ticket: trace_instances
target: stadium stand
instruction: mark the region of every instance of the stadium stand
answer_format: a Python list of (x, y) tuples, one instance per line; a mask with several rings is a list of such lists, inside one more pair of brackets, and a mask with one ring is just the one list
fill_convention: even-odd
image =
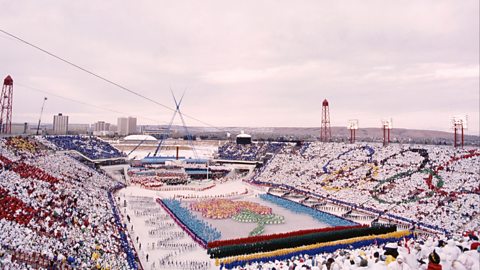
[(120, 152), (120, 151), (104, 141), (96, 137), (90, 136), (82, 136), (78, 135), (72, 136), (69, 135), (65, 136), (56, 136), (46, 136), (45, 139), (55, 145), (58, 149), (63, 150), (70, 150), (77, 151), (80, 153), (93, 160), (102, 159), (106, 159), (124, 157), (125, 155)]
[[(119, 221), (117, 211), (111, 197), (112, 191), (119, 187), (117, 183), (105, 175), (84, 165), (68, 155), (40, 149), (41, 144), (32, 143), (30, 139), (12, 138), (0, 138), (0, 228), (1, 232), (0, 237), (0, 269), (138, 269), (135, 252), (130, 248), (128, 237)], [(16, 143), (22, 139), (24, 143)]]
[(219, 147), (218, 153), (219, 155), (219, 159), (233, 160), (252, 161), (258, 161), (265, 157), (267, 153), (268, 154), (276, 154), (284, 147), (285, 143), (265, 143), (259, 142), (246, 145), (241, 144), (237, 144), (234, 142), (229, 142)]
[(355, 243), (348, 245), (343, 244), (339, 241), (330, 244), (326, 243), (325, 251), (313, 254), (299, 254), (291, 256), (273, 255), (263, 259), (257, 255), (250, 256), (255, 259), (249, 259), (249, 255), (236, 258), (231, 258), (220, 260), (219, 265), (228, 269), (241, 269), (245, 270), (264, 269), (282, 269), (341, 270), (361, 269), (390, 270), (431, 270), (444, 269), (459, 270), (464, 269), (473, 270), (480, 269), (480, 260), (478, 246), (478, 235), (466, 234), (456, 239), (450, 238), (436, 238), (425, 236), (414, 238), (386, 239), (387, 241), (378, 240), (374, 244), (359, 248), (354, 247)]
[(302, 191), (307, 191), (348, 206), (365, 209), (378, 215), (384, 215), (413, 224), (422, 224), (427, 227), (452, 232), (475, 229), (480, 223), (480, 216), (477, 209), (480, 209), (480, 188), (478, 166), (480, 159), (480, 151), (473, 149), (454, 149), (446, 146), (414, 145), (399, 145), (393, 144), (389, 146), (334, 143), (312, 143), (301, 153), (290, 151), (286, 148), (274, 156), (253, 178), (254, 182), (285, 186)]

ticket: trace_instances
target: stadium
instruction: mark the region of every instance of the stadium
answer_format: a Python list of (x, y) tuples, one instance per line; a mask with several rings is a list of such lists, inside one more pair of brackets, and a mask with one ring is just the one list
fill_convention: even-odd
[(189, 161), (193, 151), (186, 150), (184, 161), (173, 156), (162, 163), (141, 162), (136, 163), (103, 139), (90, 136), (12, 136), (0, 138), (2, 255), (4, 265), (42, 269), (53, 267), (60, 269), (206, 269), (253, 269), (259, 266), (282, 269), (282, 265), (304, 265), (312, 269), (327, 264), (377, 265), (399, 257), (413, 265), (427, 264), (433, 249), (443, 263), (473, 262), (477, 256), (480, 200), (479, 170), (480, 152), (476, 147), (454, 148), (449, 146), (354, 143), (307, 142), (303, 143), (253, 142), (247, 145), (234, 142), (221, 142), (214, 155), (201, 157), (208, 160), (208, 172), (199, 177), (186, 173), (187, 169), (206, 165)]
[(0, 132), (0, 270), (430, 270), (480, 270), (480, 100), (479, 1), (224, 1), (53, 1), (4, 1), (0, 23)]

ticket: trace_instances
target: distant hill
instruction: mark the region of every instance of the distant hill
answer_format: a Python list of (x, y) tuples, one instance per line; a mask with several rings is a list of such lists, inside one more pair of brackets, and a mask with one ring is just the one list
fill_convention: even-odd
[[(254, 140), (276, 140), (280, 139), (291, 140), (314, 140), (318, 139), (320, 132), (320, 128), (276, 127), (261, 128), (255, 127), (227, 127), (218, 129), (214, 128), (196, 127), (189, 127), (189, 131), (193, 134), (199, 136), (209, 136), (214, 135), (225, 138), (228, 131), (233, 137), (242, 132), (252, 135)], [(441, 131), (429, 130), (422, 130), (398, 128), (391, 131), (391, 141), (396, 142), (408, 143), (449, 144), (453, 144), (453, 133)], [(377, 128), (362, 128), (357, 130), (356, 135), (357, 140), (362, 141), (376, 141), (381, 142), (383, 139), (383, 133), (381, 129)], [(345, 127), (332, 127), (332, 136), (334, 141), (347, 141), (350, 135), (349, 130)], [(474, 145), (479, 145), (480, 141), (480, 136), (465, 135), (465, 144)], [(182, 134), (183, 127), (175, 127), (173, 128)]]

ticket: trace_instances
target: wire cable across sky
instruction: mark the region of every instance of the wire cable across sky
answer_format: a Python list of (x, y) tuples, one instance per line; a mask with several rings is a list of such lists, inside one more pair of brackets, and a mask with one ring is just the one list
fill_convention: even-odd
[[(22, 87), (26, 89), (31, 90), (45, 94), (49, 97), (53, 96), (59, 98), (73, 102), (84, 105), (103, 110), (119, 114), (123, 114), (126, 112), (123, 112), (109, 108), (89, 103), (79, 100), (74, 99), (60, 95), (44, 90), (34, 87), (23, 84), (24, 83), (15, 82), (15, 85)], [(154, 123), (160, 124), (160, 123), (164, 124), (168, 124), (168, 122), (162, 121), (160, 121), (140, 115), (138, 118), (146, 120), (151, 121)]]
[[(41, 52), (50, 56), (75, 68), (97, 78), (114, 86), (122, 90), (141, 98), (153, 103), (159, 106), (169, 110), (175, 113), (175, 109), (168, 106), (157, 101), (138, 92), (128, 88), (101, 75), (98, 74), (85, 68), (57, 55), (38, 46), (15, 35), (0, 28), (0, 32), (1, 32), (10, 37)], [(194, 117), (186, 114), (182, 114), (186, 117), (195, 121), (216, 129), (221, 131), (225, 131), (225, 130)]]

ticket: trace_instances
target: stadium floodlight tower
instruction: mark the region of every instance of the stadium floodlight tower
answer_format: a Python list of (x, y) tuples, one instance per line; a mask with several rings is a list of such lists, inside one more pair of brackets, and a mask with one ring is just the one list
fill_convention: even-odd
[(36, 135), (39, 135), (40, 126), (41, 122), (42, 115), (44, 110), (45, 103), (47, 99), (47, 97), (44, 97), (42, 105), (40, 114), (38, 123), (36, 133)]
[(454, 130), (454, 147), (458, 147), (460, 145), (458, 144), (457, 143), (457, 130), (460, 130), (461, 132), (461, 146), (463, 149), (464, 143), (464, 130), (466, 130), (468, 126), (468, 116), (466, 115), (457, 115), (452, 117), (452, 127)]
[(347, 129), (351, 130), (350, 131), (350, 143), (355, 143), (356, 131), (358, 129), (359, 123), (358, 119), (350, 119), (352, 120), (348, 120)]
[(327, 99), (324, 99), (322, 103), (322, 118), (321, 125), (320, 140), (323, 142), (327, 142), (331, 140), (331, 129), (330, 124), (329, 105)]
[(382, 119), (382, 123), (383, 135), (383, 145), (385, 146), (389, 144), (390, 142), (390, 132), (393, 126), (392, 125), (392, 118), (388, 119)]
[(13, 88), (13, 80), (9, 74), (4, 80), (4, 82), (1, 93), (0, 100), (0, 133), (7, 134), (11, 134), (12, 110)]

